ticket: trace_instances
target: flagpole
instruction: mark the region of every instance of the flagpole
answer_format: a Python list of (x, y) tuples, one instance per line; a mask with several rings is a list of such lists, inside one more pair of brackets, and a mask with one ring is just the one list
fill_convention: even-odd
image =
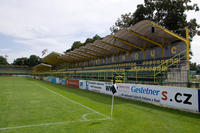
[(114, 93), (112, 96), (112, 101), (111, 110), (111, 114), (110, 119), (112, 119), (113, 108), (114, 102)]
[(111, 88), (112, 94), (113, 92), (112, 99), (111, 110), (110, 119), (112, 119), (113, 108), (114, 104), (114, 94), (117, 92), (115, 86), (116, 88), (115, 80), (115, 76), (116, 76), (114, 72), (113, 79), (113, 84)]

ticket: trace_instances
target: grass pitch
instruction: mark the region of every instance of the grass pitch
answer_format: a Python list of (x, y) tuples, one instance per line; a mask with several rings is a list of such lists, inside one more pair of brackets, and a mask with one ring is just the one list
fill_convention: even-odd
[(0, 73), (7, 74), (27, 74), (29, 72), (25, 70), (0, 70)]
[(187, 132), (198, 133), (200, 130), (200, 115), (198, 114), (189, 113), (167, 108), (163, 108), (141, 102), (118, 98), (115, 98), (115, 102), (113, 116), (113, 120), (107, 119), (110, 114), (111, 96), (78, 89), (72, 88), (66, 86), (58, 85), (42, 81), (39, 81), (28, 78), (20, 77), (0, 77), (0, 133), (56, 133), (123, 133), (130, 133), (134, 132), (139, 133), (161, 133), (165, 132), (176, 133), (189, 133)]

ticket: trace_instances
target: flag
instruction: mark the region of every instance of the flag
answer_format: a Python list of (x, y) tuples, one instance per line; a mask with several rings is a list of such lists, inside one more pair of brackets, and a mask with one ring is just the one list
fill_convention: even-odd
[(48, 49), (44, 49), (42, 52), (42, 56), (44, 56), (46, 54), (47, 50)]
[(111, 88), (112, 93), (115, 94), (117, 92), (116, 87), (116, 85), (112, 85)]
[(115, 78), (116, 80), (116, 74), (114, 72), (113, 77), (113, 85), (111, 86), (111, 90), (114, 95), (117, 91), (116, 90)]
[(115, 84), (116, 74), (114, 72), (113, 77), (113, 84)]

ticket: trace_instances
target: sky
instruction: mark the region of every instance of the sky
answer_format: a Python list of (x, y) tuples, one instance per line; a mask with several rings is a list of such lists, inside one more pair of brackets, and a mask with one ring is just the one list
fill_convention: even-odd
[[(4, 56), (7, 55), (7, 59), (9, 63), (12, 63), (14, 59), (24, 57), (28, 57), (33, 54), (42, 57), (42, 50), (49, 49), (47, 54), (53, 51), (61, 53), (70, 48), (74, 41), (80, 41), (84, 42), (87, 38), (92, 37), (97, 34), (101, 36), (105, 36), (110, 34), (110, 28), (121, 15), (122, 14), (135, 11), (138, 4), (142, 4), (144, 0), (0, 0), (0, 55)], [(194, 36), (191, 46), (193, 53), (192, 62), (196, 62), (200, 65), (200, 36)], [(198, 23), (200, 23), (200, 12), (197, 13), (193, 12), (188, 12), (188, 20), (192, 18), (196, 18)], [(200, 0), (192, 0), (193, 3), (197, 3), (200, 7)]]

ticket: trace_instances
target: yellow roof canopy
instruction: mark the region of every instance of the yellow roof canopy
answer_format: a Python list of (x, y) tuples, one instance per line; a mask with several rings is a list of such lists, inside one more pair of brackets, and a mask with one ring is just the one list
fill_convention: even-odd
[(55, 65), (56, 66), (64, 63), (64, 60), (60, 58), (62, 55), (62, 54), (55, 52), (53, 52), (49, 54), (43, 58), (42, 57), (42, 62), (52, 65)]
[(47, 64), (41, 63), (37, 65), (32, 68), (32, 71), (35, 72), (42, 72), (51, 70), (52, 66)]
[(130, 52), (139, 50), (144, 51), (144, 50), (149, 48), (158, 47), (162, 48), (175, 42), (180, 41), (184, 42), (187, 40), (186, 39), (170, 31), (151, 21), (147, 20), (143, 20), (132, 26), (131, 27), (122, 29), (117, 32), (113, 35), (109, 35), (105, 37), (101, 40), (97, 40), (93, 43), (89, 43), (84, 46), (81, 47), (72, 51), (67, 52), (66, 54), (61, 56), (61, 58), (67, 62), (79, 62), (93, 59), (110, 55), (124, 53), (130, 53)]

